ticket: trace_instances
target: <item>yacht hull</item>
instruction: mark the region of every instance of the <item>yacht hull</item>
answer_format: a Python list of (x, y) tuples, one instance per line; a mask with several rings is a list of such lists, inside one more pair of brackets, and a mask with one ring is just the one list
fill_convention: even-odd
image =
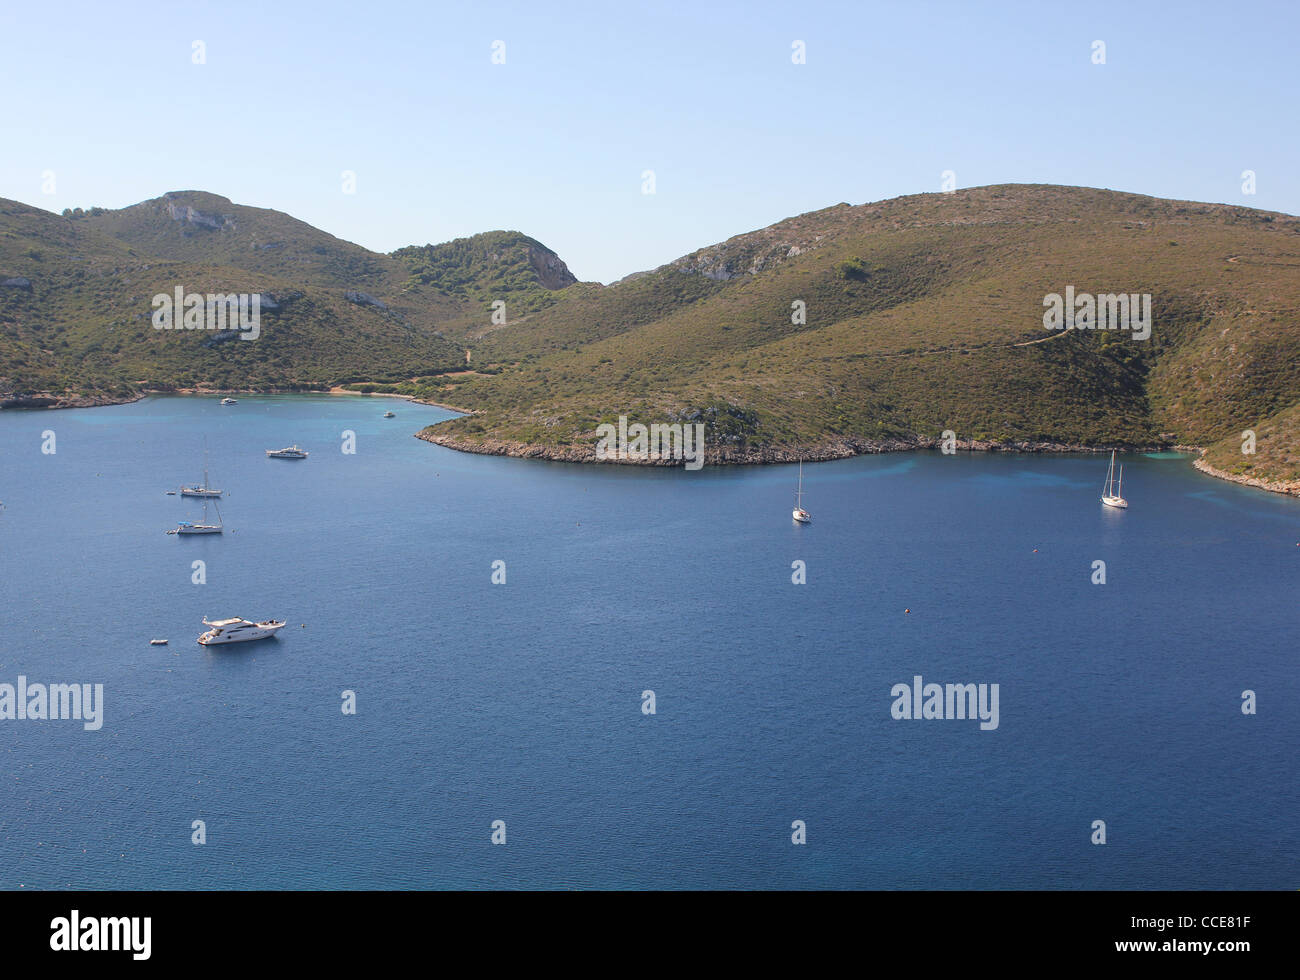
[(261, 623), (222, 629), (213, 629), (199, 636), (197, 642), (202, 645), (221, 645), (262, 640), (273, 636), (284, 627), (285, 623)]

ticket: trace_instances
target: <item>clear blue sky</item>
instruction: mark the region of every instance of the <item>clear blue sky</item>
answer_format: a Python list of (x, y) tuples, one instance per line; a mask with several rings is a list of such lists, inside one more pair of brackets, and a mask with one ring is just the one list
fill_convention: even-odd
[[(941, 172), (953, 170), (959, 187), (1012, 181), (1075, 184), (1300, 212), (1300, 87), (1296, 51), (1300, 22), (1297, 3), (820, 3), (814, 2), (528, 3), (334, 2), (54, 2), (5, 4), (0, 14), (0, 195), (45, 208), (123, 206), (176, 189), (206, 189), (240, 203), (282, 210), (343, 238), (383, 251), (500, 228), (519, 229), (555, 249), (581, 279), (608, 281), (788, 216), (843, 201), (856, 203), (939, 189)], [(1243, 195), (1240, 174), (1256, 171), (1258, 194)], [(807, 64), (791, 64), (794, 40), (806, 41)], [(1106, 65), (1091, 63), (1092, 41), (1106, 42)], [(206, 42), (206, 65), (192, 64), (192, 41)], [(655, 171), (656, 194), (641, 194), (643, 170)], [(356, 194), (343, 194), (340, 173), (356, 172)], [(494, 40), (505, 41), (506, 64), (490, 63)], [(55, 194), (42, 193), (43, 172), (54, 171)]]

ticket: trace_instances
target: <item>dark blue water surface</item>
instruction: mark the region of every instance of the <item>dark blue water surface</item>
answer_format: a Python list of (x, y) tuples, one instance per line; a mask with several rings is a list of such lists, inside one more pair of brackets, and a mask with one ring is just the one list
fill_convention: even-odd
[[(0, 681), (103, 683), (106, 718), (96, 733), (73, 721), (0, 720), (0, 888), (440, 888), (444, 887), (869, 888), (1295, 888), (1300, 882), (1300, 682), (1297, 665), (1300, 502), (1207, 479), (1181, 458), (1126, 458), (1127, 513), (1100, 506), (1103, 457), (893, 454), (804, 467), (811, 527), (792, 524), (794, 467), (674, 469), (570, 465), (458, 454), (411, 437), (449, 412), (387, 399), (249, 396), (224, 409), (212, 398), (154, 398), (108, 409), (0, 413)], [(927, 682), (1000, 684), (1000, 726), (992, 732), (966, 720), (893, 720), (891, 688), (920, 674)], [(200, 540), (163, 534), (202, 505), (163, 492), (201, 477), (205, 439), (228, 533)], [(218, 649), (197, 646), (203, 616), (287, 619), (279, 639)], [(312, 453), (306, 462), (267, 460), (263, 450), (297, 442)], [(792, 585), (792, 561), (806, 561), (807, 585)], [(1090, 843), (1094, 820), (1106, 821), (1106, 846)], [(790, 843), (794, 820), (806, 822), (807, 845)], [(494, 820), (506, 821), (507, 844), (490, 843)], [(341, 712), (343, 690), (356, 691), (356, 716)], [(207, 584), (191, 584), (194, 560), (206, 561)], [(1092, 585), (1094, 560), (1106, 561), (1107, 584)], [(491, 584), (493, 561), (506, 562), (506, 585)], [(356, 432), (356, 454), (340, 452), (343, 430)], [(1242, 714), (1244, 690), (1256, 692), (1258, 714)], [(208, 843), (193, 845), (191, 822), (202, 819)], [(41, 453), (43, 430), (54, 430), (56, 454)], [(642, 714), (644, 690), (655, 691), (657, 714)]]

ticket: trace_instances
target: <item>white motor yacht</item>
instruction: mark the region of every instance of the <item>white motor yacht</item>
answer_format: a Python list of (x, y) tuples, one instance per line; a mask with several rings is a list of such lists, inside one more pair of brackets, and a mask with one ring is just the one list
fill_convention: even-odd
[(266, 455), (271, 458), (294, 459), (304, 459), (308, 457), (308, 452), (300, 449), (295, 443), (295, 445), (277, 450), (266, 450)]
[(215, 645), (258, 640), (272, 636), (285, 626), (285, 622), (272, 620), (256, 623), (236, 617), (217, 621), (209, 621), (204, 617), (203, 624), (212, 628), (198, 637), (197, 642), (203, 645)]

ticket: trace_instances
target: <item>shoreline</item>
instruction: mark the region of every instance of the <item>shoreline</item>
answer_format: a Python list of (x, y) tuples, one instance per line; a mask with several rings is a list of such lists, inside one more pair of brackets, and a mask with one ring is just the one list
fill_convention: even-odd
[(118, 397), (103, 395), (79, 396), (56, 395), (46, 392), (37, 393), (27, 396), (0, 396), (0, 411), (8, 410), (63, 409), (103, 407), (134, 403), (155, 392), (141, 391), (129, 397)]
[[(735, 449), (730, 447), (705, 449), (704, 465), (766, 465), (832, 461), (864, 455), (940, 449), (941, 438), (913, 436), (878, 440), (844, 438), (800, 448), (770, 447)], [(419, 439), (454, 450), (468, 453), (591, 465), (620, 465), (674, 467), (682, 462), (647, 457), (606, 460), (595, 460), (595, 446), (559, 447), (492, 438), (478, 440), (455, 435), (427, 431), (440, 423), (414, 434)], [(1167, 444), (1090, 446), (1046, 441), (999, 442), (992, 440), (957, 440), (956, 445), (959, 452), (1002, 452), (1031, 454), (1074, 453), (1097, 455), (1114, 450), (1127, 452), (1190, 451), (1187, 447), (1172, 447)]]
[(1203, 455), (1193, 461), (1193, 467), (1203, 474), (1250, 488), (1291, 496), (1300, 497), (1300, 479), (1292, 480), (1269, 480), (1257, 477), (1249, 477), (1220, 470), (1206, 461)]
[[(327, 389), (237, 389), (196, 388), (142, 389), (128, 397), (118, 397), (105, 395), (72, 396), (41, 392), (26, 396), (0, 396), (0, 410), (47, 410), (104, 407), (134, 403), (152, 395), (171, 396), (222, 397), (237, 395), (257, 396), (262, 395), (348, 395), (360, 397), (386, 397), (423, 403), (413, 395), (384, 392), (358, 392), (338, 385)], [(429, 402), (429, 404), (469, 414), (464, 410)]]
[[(803, 462), (825, 462), (865, 455), (939, 449), (942, 441), (938, 438), (914, 436), (880, 440), (845, 438), (797, 449), (779, 447), (706, 449), (703, 465), (777, 465)], [(396, 398), (470, 416), (474, 410), (404, 394), (381, 392), (361, 392), (334, 385), (328, 389), (144, 389), (128, 397), (55, 395), (47, 391), (20, 398), (0, 399), (0, 410), (87, 408), (131, 404), (151, 395), (216, 396), (290, 394)], [(1228, 473), (1205, 461), (1203, 447), (1177, 444), (1089, 446), (1048, 441), (1003, 443), (991, 440), (958, 440), (956, 444), (960, 452), (1003, 452), (1032, 454), (1073, 453), (1099, 454), (1111, 451), (1144, 452), (1174, 451), (1197, 455), (1191, 466), (1204, 475), (1253, 489), (1300, 498), (1300, 480), (1271, 480)], [(595, 447), (557, 447), (500, 439), (475, 440), (460, 436), (431, 433), (421, 429), (414, 437), (452, 450), (474, 454), (592, 465), (678, 466), (680, 461), (649, 459), (594, 460)]]
[[(1231, 474), (1217, 469), (1205, 461), (1203, 447), (1179, 444), (1086, 446), (1079, 444), (1044, 442), (1000, 442), (989, 440), (957, 440), (958, 452), (999, 452), (1032, 454), (1082, 454), (1099, 455), (1111, 451), (1144, 453), (1159, 452), (1176, 452), (1195, 456), (1191, 465), (1202, 474), (1246, 487), (1300, 498), (1300, 481), (1268, 480)], [(845, 439), (801, 449), (790, 449), (774, 447), (748, 450), (705, 450), (704, 465), (770, 465), (824, 462), (867, 455), (939, 449), (942, 439), (918, 436), (877, 441)], [(446, 448), (467, 453), (590, 465), (620, 465), (674, 467), (681, 465), (680, 460), (640, 459), (594, 460), (595, 447), (556, 447), (499, 439), (472, 440), (464, 437), (420, 430), (414, 437)]]

